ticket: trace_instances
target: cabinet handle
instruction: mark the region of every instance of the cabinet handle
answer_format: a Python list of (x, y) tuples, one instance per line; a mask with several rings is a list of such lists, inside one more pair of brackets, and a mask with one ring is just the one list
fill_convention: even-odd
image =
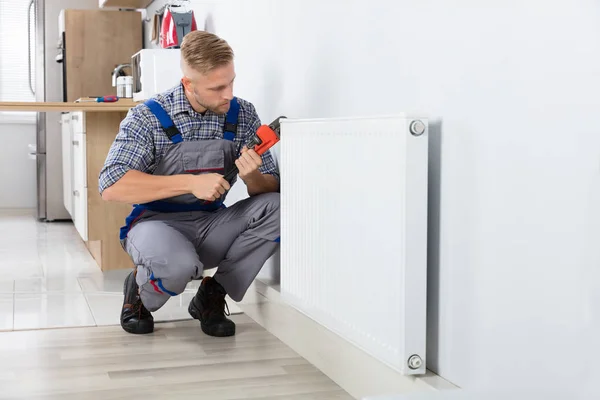
[(73, 120), (78, 121), (79, 120), (78, 115), (73, 115), (72, 118)]
[(74, 196), (79, 196), (79, 194), (78, 190), (74, 190), (73, 193)]
[(79, 141), (75, 140), (73, 140), (72, 143), (73, 145), (78, 146), (79, 145)]

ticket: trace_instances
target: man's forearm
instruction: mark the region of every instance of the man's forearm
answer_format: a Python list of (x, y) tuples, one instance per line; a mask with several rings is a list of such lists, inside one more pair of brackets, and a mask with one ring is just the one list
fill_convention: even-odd
[(129, 170), (125, 175), (114, 184), (105, 190), (102, 194), (103, 200), (121, 202), (131, 204), (139, 204), (190, 193), (190, 177), (193, 175), (181, 175), (161, 176), (148, 174), (134, 170)]
[(259, 172), (253, 176), (244, 180), (247, 187), (248, 193), (251, 196), (257, 195), (262, 193), (275, 192), (279, 192), (279, 182), (277, 178), (270, 174), (263, 174)]

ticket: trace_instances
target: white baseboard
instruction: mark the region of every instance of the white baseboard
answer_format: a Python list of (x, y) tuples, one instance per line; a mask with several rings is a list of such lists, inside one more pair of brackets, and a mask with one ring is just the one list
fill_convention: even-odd
[(336, 334), (330, 331), (282, 301), (278, 285), (256, 280), (245, 299), (239, 306), (247, 315), (319, 369), (357, 400), (372, 396), (397, 395), (419, 392), (456, 389), (456, 387), (442, 378), (430, 372), (422, 376), (404, 376), (356, 347)]

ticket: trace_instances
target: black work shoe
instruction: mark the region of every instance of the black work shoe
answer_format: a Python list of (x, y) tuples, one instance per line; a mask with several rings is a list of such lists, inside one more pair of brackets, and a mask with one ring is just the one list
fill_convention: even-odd
[(135, 271), (133, 271), (125, 278), (124, 289), (124, 301), (120, 319), (121, 325), (126, 332), (134, 334), (145, 334), (153, 332), (154, 324), (153, 316), (151, 314), (144, 306), (139, 296), (137, 283), (135, 277)]
[[(211, 336), (222, 337), (231, 336), (235, 335), (235, 322), (225, 317), (230, 315), (225, 299), (226, 293), (222, 286), (211, 277), (205, 277), (202, 281), (197, 293), (191, 301), (188, 308), (189, 313), (194, 319), (198, 319), (201, 324), (201, 328), (204, 333)], [(227, 313), (224, 311), (227, 307)]]

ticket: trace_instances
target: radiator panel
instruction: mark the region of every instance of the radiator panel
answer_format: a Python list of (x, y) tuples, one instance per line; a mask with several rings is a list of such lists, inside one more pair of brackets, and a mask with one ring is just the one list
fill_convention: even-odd
[[(281, 289), (283, 298), (299, 310), (383, 362), (405, 374), (420, 374), (425, 372), (427, 197), (427, 120), (419, 118), (425, 125), (425, 132), (418, 136), (411, 134), (409, 127), (414, 119), (403, 116), (389, 117), (300, 120), (283, 120), (281, 135)], [(417, 354), (423, 362), (417, 369), (408, 368), (408, 359)]]

